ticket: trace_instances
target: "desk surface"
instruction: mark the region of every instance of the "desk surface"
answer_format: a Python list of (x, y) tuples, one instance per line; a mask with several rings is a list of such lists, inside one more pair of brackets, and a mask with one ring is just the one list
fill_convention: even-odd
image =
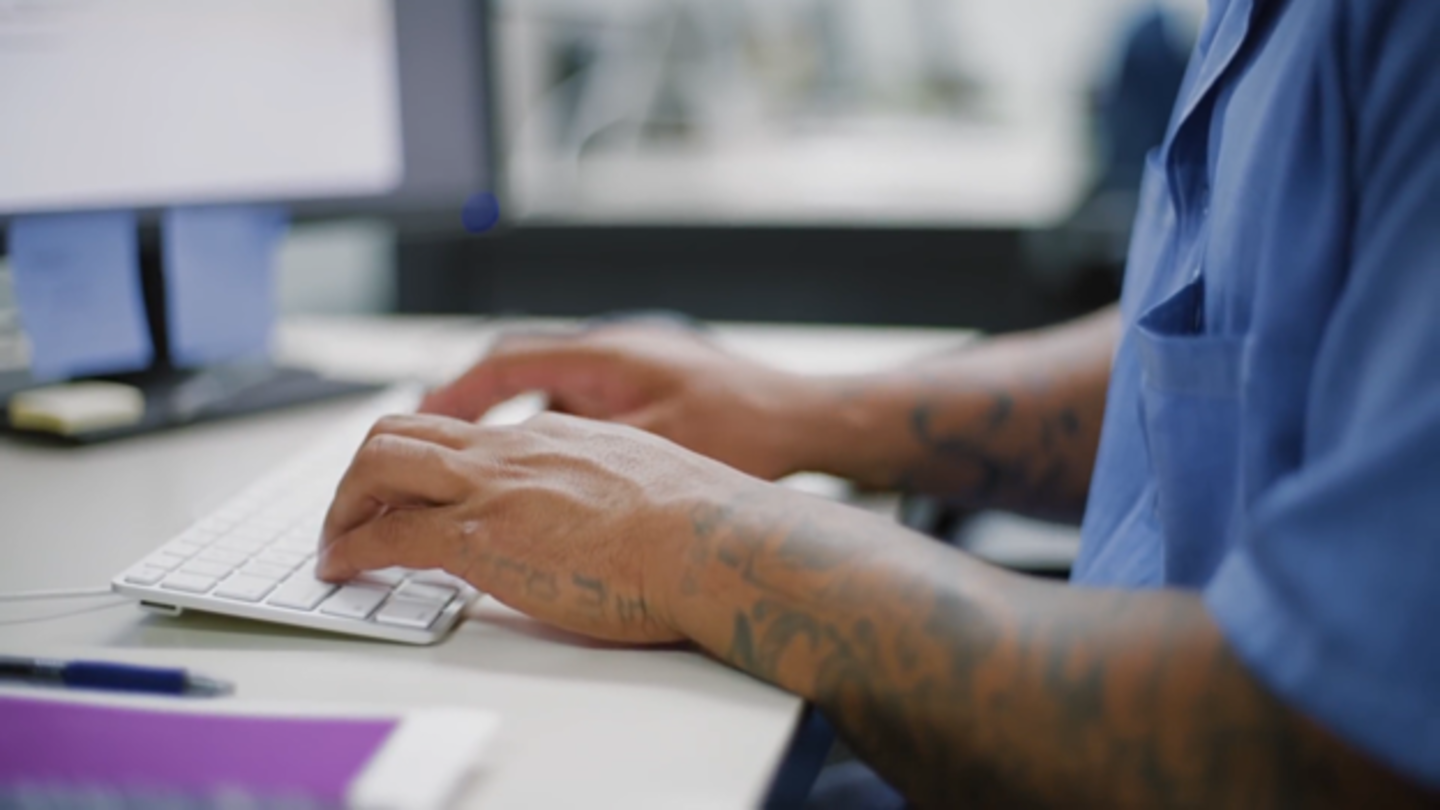
[[(763, 796), (802, 706), (798, 700), (691, 651), (619, 649), (566, 636), (485, 599), (451, 637), (433, 648), (410, 648), (197, 614), (171, 620), (144, 615), (130, 602), (102, 600), (0, 604), (0, 653), (93, 657), (184, 666), (237, 682), (244, 699), (340, 702), (402, 708), (455, 704), (497, 711), (504, 721), (494, 755), (468, 795), (469, 803), (501, 808), (576, 806), (603, 796), (605, 805), (641, 808), (729, 808), (753, 806)], [(354, 403), (333, 403), (92, 448), (64, 449), (0, 439), (0, 593), (39, 589), (103, 588), (114, 575), (320, 433)], [(438, 383), (463, 369), (492, 340), (496, 327), (469, 318), (292, 322), (282, 332), (279, 351), (286, 359), (373, 378), (415, 377)], [(728, 326), (719, 331), (724, 342), (783, 366), (817, 372), (856, 371), (879, 367), (964, 342), (966, 334), (950, 331)]]

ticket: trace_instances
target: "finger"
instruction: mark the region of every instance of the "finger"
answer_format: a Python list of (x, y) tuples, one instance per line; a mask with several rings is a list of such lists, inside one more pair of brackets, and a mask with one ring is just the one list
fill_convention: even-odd
[[(420, 412), (447, 416), (473, 422), (496, 404), (532, 390), (548, 391), (555, 386), (556, 377), (564, 376), (553, 371), (555, 365), (574, 352), (578, 344), (574, 335), (513, 334), (504, 336), (495, 344), (490, 353), (455, 381), (430, 393), (421, 404)], [(523, 385), (526, 381), (537, 378), (539, 384)]]
[(325, 581), (340, 582), (347, 581), (366, 571), (377, 570), (393, 567), (459, 570), (456, 554), (461, 550), (457, 542), (458, 532), (451, 524), (454, 519), (444, 507), (417, 507), (391, 510), (338, 536), (324, 547), (316, 568), (317, 576)]
[(451, 384), (430, 394), (421, 405), (421, 413), (446, 416), (466, 421), (475, 421), (496, 405), (525, 393), (537, 391), (545, 393), (555, 403), (586, 397), (586, 392), (593, 387), (599, 372), (597, 365), (601, 353), (598, 348), (567, 337), (527, 337), (502, 343), (495, 351)]
[(391, 435), (410, 438), (431, 443), (454, 450), (461, 450), (471, 445), (474, 438), (474, 426), (467, 422), (439, 416), (416, 414), (389, 415), (377, 421), (366, 437), (366, 441), (381, 435)]
[(454, 452), (432, 443), (404, 436), (382, 434), (369, 439), (361, 447), (341, 481), (325, 520), (322, 538), (323, 544), (380, 516), (385, 507), (400, 508), (451, 503), (463, 497), (467, 484), (454, 461)]

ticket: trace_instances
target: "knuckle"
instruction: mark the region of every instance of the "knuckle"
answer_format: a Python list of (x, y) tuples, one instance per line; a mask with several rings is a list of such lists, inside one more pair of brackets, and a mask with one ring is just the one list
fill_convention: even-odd
[(394, 454), (400, 442), (392, 433), (375, 433), (368, 437), (357, 454), (357, 462), (363, 464), (383, 461), (386, 457)]
[(367, 439), (357, 453), (352, 468), (359, 474), (373, 473), (411, 451), (412, 444), (403, 437), (392, 434), (378, 434)]
[(384, 427), (392, 429), (398, 429), (403, 427), (414, 421), (414, 416), (406, 414), (388, 414), (381, 417), (377, 420), (377, 424)]
[(368, 437), (373, 438), (378, 436), (392, 434), (405, 429), (414, 418), (402, 415), (393, 414), (384, 416), (378, 419), (369, 432)]

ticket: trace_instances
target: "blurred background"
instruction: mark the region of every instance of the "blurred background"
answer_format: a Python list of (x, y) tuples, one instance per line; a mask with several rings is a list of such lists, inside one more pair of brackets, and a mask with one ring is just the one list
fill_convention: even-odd
[[(383, 195), (284, 195), (296, 219), (280, 251), (279, 292), (284, 314), (440, 313), (584, 316), (615, 309), (664, 307), (714, 319), (959, 326), (1004, 331), (1053, 322), (1114, 299), (1144, 153), (1160, 139), (1205, 0), (400, 0), (391, 6), (403, 155), (401, 182)], [(36, 51), (56, 17), (106, 0), (0, 0), (0, 56)], [(0, 368), (24, 365), (24, 347), (4, 267), (0, 263)], [(470, 195), (486, 190), (499, 198), (502, 222), (486, 235), (465, 232), (459, 214)], [(0, 97), (22, 77), (0, 64)]]
[[(465, 247), (462, 260), (426, 238), (403, 239), (400, 250), (410, 256), (398, 299), (403, 307), (581, 315), (612, 308), (669, 307), (713, 318), (971, 326), (1000, 331), (1062, 319), (1113, 298), (1144, 150), (1158, 141), (1205, 0), (726, 0), (498, 0), (491, 6), (497, 153), (512, 231)], [(1138, 56), (1124, 91), (1144, 96), (1139, 112), (1115, 110), (1128, 59)], [(477, 271), (458, 279), (443, 266), (458, 263)], [(1118, 138), (1106, 128), (1115, 118), (1125, 119)]]

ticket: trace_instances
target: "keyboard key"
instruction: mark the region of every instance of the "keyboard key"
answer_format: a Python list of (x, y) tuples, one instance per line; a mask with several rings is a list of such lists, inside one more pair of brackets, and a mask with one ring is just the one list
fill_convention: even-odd
[(357, 581), (369, 582), (389, 587), (393, 587), (402, 583), (410, 572), (406, 569), (400, 568), (389, 568), (380, 570), (367, 572), (357, 577)]
[(125, 582), (143, 586), (150, 586), (159, 583), (165, 576), (167, 572), (163, 569), (147, 565), (141, 565), (127, 573), (123, 578)]
[(212, 548), (200, 552), (197, 556), (197, 560), (219, 563), (233, 568), (242, 564), (248, 559), (248, 555), (243, 552), (219, 548)]
[(297, 565), (277, 565), (272, 563), (256, 561), (251, 561), (242, 568), (244, 573), (277, 581), (283, 579), (296, 569)]
[(192, 557), (204, 550), (204, 546), (185, 540), (175, 540), (163, 547), (162, 552), (186, 558)]
[(410, 582), (421, 584), (436, 585), (448, 587), (458, 590), (467, 586), (463, 580), (438, 569), (434, 569), (415, 572), (410, 578)]
[(210, 591), (219, 581), (215, 578), (197, 574), (180, 572), (169, 575), (161, 585), (161, 588), (195, 594), (204, 594)]
[(311, 554), (296, 551), (292, 551), (276, 548), (268, 548), (256, 555), (256, 561), (286, 567), (291, 570), (307, 560)]
[(266, 603), (278, 607), (308, 611), (313, 609), (335, 590), (336, 586), (314, 579), (310, 572), (303, 570), (283, 584)]
[(232, 534), (218, 539), (211, 547), (215, 548), (236, 551), (248, 554), (252, 554), (262, 549), (268, 545), (268, 539)]
[(273, 515), (261, 515), (248, 520), (245, 525), (250, 528), (274, 535), (281, 534), (290, 527), (292, 521)]
[(385, 589), (356, 584), (351, 584), (343, 587), (326, 601), (319, 612), (339, 617), (364, 620), (385, 600), (389, 592)]
[(256, 541), (267, 544), (275, 539), (281, 532), (257, 528), (247, 522), (236, 527), (226, 534), (225, 537), (242, 541)]
[(273, 545), (274, 549), (306, 554), (313, 553), (319, 546), (318, 533), (303, 535), (286, 535), (277, 540)]
[(434, 622), (444, 608), (442, 604), (398, 598), (392, 598), (376, 615), (374, 621), (381, 624), (416, 629), (426, 629)]
[(185, 562), (185, 558), (162, 551), (152, 555), (146, 560), (144, 564), (168, 571), (176, 569)]
[(228, 579), (215, 590), (214, 595), (218, 597), (251, 603), (258, 603), (269, 593), (274, 589), (277, 583), (275, 580), (241, 574), (236, 574)]
[(449, 602), (457, 593), (456, 589), (446, 586), (421, 583), (412, 581), (405, 584), (397, 593), (397, 597), (419, 601), (436, 602), (442, 605)]
[(186, 562), (179, 570), (184, 573), (196, 574), (217, 579), (227, 576), (233, 571), (233, 566), (199, 559)]
[(207, 519), (207, 523), (216, 527), (232, 527), (241, 524), (253, 511), (253, 506), (242, 499), (233, 503), (229, 506), (214, 514)]

